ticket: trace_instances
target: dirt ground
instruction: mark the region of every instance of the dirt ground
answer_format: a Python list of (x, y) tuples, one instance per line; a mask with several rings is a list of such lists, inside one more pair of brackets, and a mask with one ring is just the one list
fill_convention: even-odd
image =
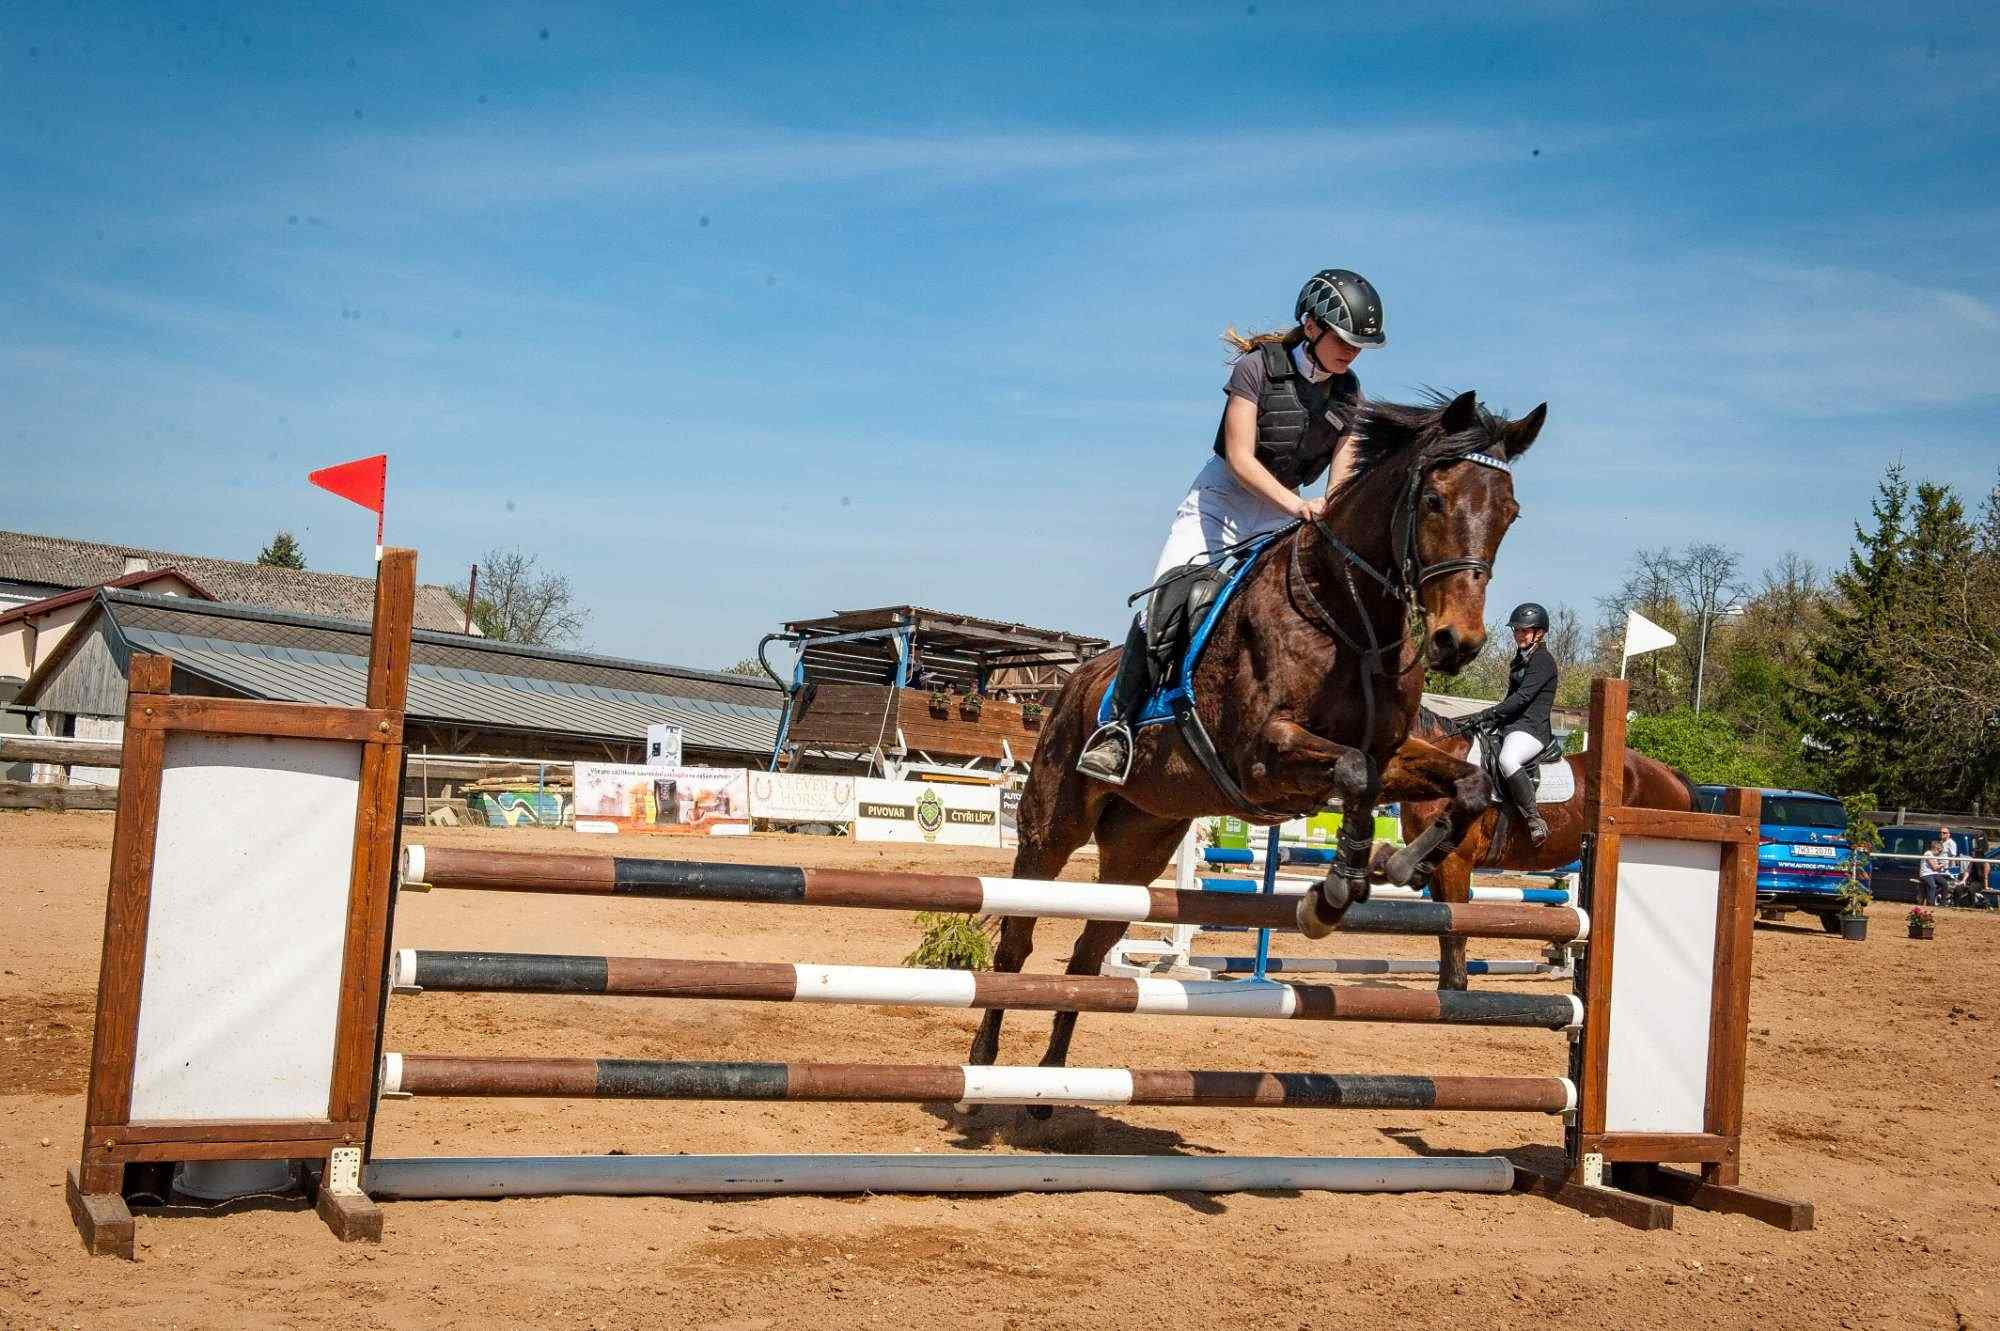
[[(1744, 1184), (1814, 1201), (1819, 1228), (1801, 1235), (1683, 1209), (1672, 1232), (1642, 1234), (1528, 1197), (1463, 1195), (1009, 1196), (979, 1198), (567, 1199), (389, 1204), (382, 1245), (338, 1245), (308, 1210), (139, 1218), (139, 1262), (86, 1258), (65, 1209), (62, 1174), (77, 1158), (112, 821), (108, 815), (0, 814), (0, 1328), (711, 1327), (1080, 1327), (1222, 1321), (1270, 1327), (1992, 1327), (2000, 1324), (1999, 1046), (1992, 978), (2000, 961), (2000, 919), (1946, 911), (1934, 943), (1905, 939), (1900, 907), (1876, 906), (1867, 943), (1850, 945), (1810, 927), (1757, 930)], [(1065, 1110), (1030, 1133), (1005, 1109), (966, 1123), (944, 1107), (435, 1100), (386, 1103), (377, 1119), (380, 1155), (1005, 1150), (1301, 1154), (1506, 1153), (1523, 1162), (1553, 1160), (1561, 1124), (1542, 1115), (1149, 1109)], [(412, 1052), (957, 1063), (977, 1014), (926, 1010), (425, 994), (392, 1000), (388, 1048)], [(398, 945), (873, 964), (898, 962), (916, 939), (909, 917), (888, 914), (436, 891), (404, 899), (397, 923)], [(1563, 1070), (1562, 1036), (1541, 1032), (1085, 1015), (1071, 1060), (1080, 1066), (1550, 1074)], [(409, 834), (431, 843), (1004, 874), (1005, 855), (776, 836), (694, 842), (459, 829)], [(1011, 1016), (1005, 1061), (1036, 1062), (1050, 1016)], [(1030, 970), (1059, 971), (1076, 927), (1049, 922)], [(1350, 940), (1343, 954), (1435, 955), (1422, 940)], [(1474, 955), (1531, 956), (1532, 944), (1481, 943)], [(1479, 984), (1533, 989), (1547, 982), (1494, 979)]]

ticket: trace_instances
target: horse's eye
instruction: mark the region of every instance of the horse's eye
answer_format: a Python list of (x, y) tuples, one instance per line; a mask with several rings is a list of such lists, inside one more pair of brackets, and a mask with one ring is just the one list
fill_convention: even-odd
[(1434, 514), (1442, 514), (1445, 510), (1445, 504), (1442, 496), (1434, 491), (1427, 491), (1424, 496), (1424, 504), (1427, 510)]

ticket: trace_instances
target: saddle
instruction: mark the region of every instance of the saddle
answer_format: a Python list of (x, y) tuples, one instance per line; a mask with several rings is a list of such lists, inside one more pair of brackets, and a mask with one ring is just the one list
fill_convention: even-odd
[[(1496, 867), (1504, 860), (1509, 833), (1519, 816), (1506, 792), (1505, 779), (1499, 767), (1499, 756), (1504, 736), (1499, 727), (1489, 724), (1476, 727), (1481, 757), (1480, 767), (1495, 798), (1495, 806), (1499, 812), (1494, 836), (1480, 867)], [(1553, 736), (1542, 750), (1521, 767), (1532, 783), (1539, 787), (1541, 766), (1563, 759), (1563, 740)]]
[[(1146, 651), (1150, 676), (1147, 699), (1138, 714), (1135, 728), (1168, 722), (1191, 710), (1193, 675), (1217, 618), (1275, 537), (1268, 534), (1221, 553), (1209, 563), (1189, 563), (1174, 569), (1130, 598), (1148, 597)], [(1107, 724), (1112, 718), (1109, 691), (1100, 703), (1097, 724)]]

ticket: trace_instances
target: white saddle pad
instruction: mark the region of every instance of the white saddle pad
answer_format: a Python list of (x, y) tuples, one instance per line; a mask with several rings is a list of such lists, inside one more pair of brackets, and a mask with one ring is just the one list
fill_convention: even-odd
[(1538, 772), (1536, 798), (1537, 804), (1559, 804), (1568, 802), (1575, 795), (1575, 778), (1573, 768), (1566, 760), (1559, 759), (1541, 767)]

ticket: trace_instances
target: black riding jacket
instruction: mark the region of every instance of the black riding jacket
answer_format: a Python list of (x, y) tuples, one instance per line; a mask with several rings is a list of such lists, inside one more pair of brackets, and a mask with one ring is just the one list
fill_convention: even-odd
[(1468, 719), (1472, 721), (1491, 721), (1504, 731), (1523, 730), (1546, 744), (1552, 739), (1551, 714), (1558, 682), (1558, 670), (1552, 656), (1544, 644), (1538, 644), (1531, 652), (1516, 654), (1509, 671), (1509, 692), (1501, 701)]

